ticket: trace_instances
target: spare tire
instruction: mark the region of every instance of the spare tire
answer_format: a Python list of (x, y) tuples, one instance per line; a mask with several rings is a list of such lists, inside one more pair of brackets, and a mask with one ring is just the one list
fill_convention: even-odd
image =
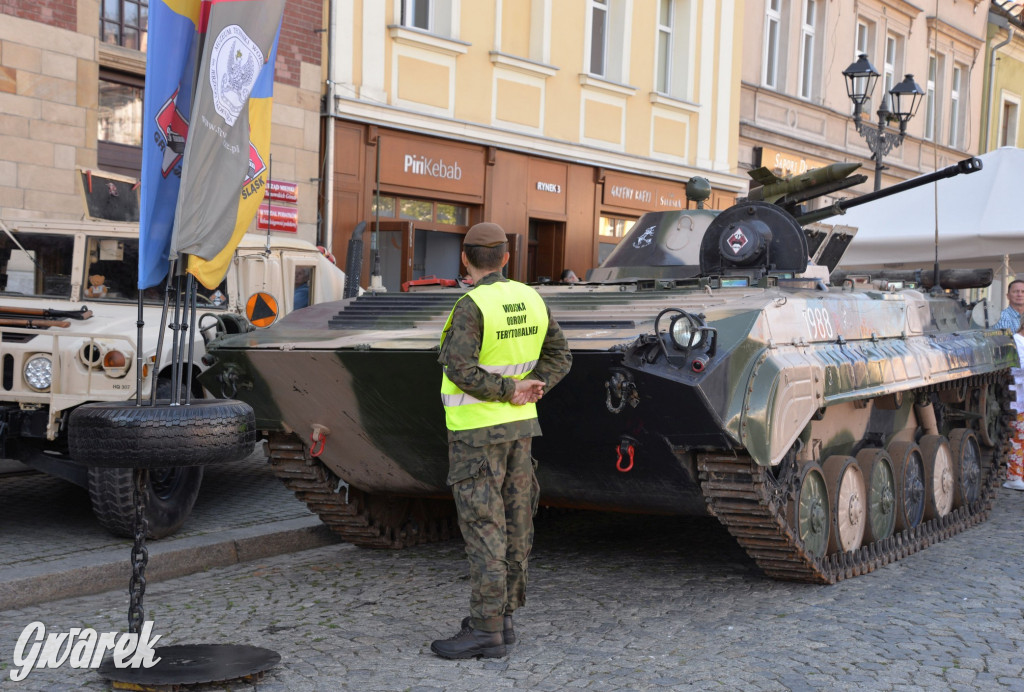
[(136, 406), (133, 402), (106, 402), (83, 404), (70, 413), (68, 425), (69, 454), (76, 462), (93, 467), (120, 468), (159, 468), (173, 466), (200, 466), (239, 460), (251, 454), (257, 439), (254, 412), (248, 404), (235, 400), (212, 399), (195, 401), (188, 405), (174, 405), (164, 404)]

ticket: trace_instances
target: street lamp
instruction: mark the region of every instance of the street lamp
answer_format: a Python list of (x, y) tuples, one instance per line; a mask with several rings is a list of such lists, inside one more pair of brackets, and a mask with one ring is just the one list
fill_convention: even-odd
[[(882, 158), (890, 151), (901, 144), (906, 134), (907, 123), (916, 112), (924, 93), (911, 74), (907, 74), (904, 80), (884, 94), (877, 113), (878, 119), (877, 128), (862, 122), (861, 116), (866, 102), (870, 97), (879, 74), (869, 61), (866, 54), (861, 53), (856, 61), (843, 71), (847, 86), (848, 95), (854, 105), (853, 119), (858, 133), (865, 138), (875, 163), (875, 191), (881, 189)], [(887, 124), (892, 121), (899, 121), (899, 133), (888, 131)]]

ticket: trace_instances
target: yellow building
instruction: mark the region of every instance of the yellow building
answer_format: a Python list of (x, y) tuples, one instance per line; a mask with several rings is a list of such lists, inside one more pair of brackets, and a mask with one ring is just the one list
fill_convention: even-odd
[[(460, 272), (458, 250), (463, 232), (482, 219), (500, 223), (511, 236), (511, 277), (527, 280), (557, 276), (564, 267), (581, 274), (599, 263), (640, 216), (647, 211), (686, 207), (684, 184), (695, 175), (708, 178), (714, 191), (707, 205), (723, 209), (747, 189), (747, 181), (736, 172), (743, 1), (732, 0), (338, 0), (331, 5), (326, 103), (333, 126), (327, 126), (325, 168), (334, 174), (325, 191), (325, 217), (334, 251), (343, 256), (354, 228), (363, 220), (376, 232), (384, 286), (395, 291), (402, 282), (430, 275), (452, 278)], [(371, 242), (366, 242), (364, 277), (369, 273)]]

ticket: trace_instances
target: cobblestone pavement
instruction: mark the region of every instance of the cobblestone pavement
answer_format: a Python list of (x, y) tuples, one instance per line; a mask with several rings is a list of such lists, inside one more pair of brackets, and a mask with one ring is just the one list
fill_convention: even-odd
[[(128, 581), (131, 540), (111, 536), (94, 518), (86, 491), (69, 482), (42, 473), (0, 477), (0, 608), (100, 591)], [(266, 452), (261, 442), (251, 456), (241, 461), (206, 467), (198, 500), (184, 526), (173, 536), (148, 543), (153, 559), (152, 577), (179, 576), (215, 565), (243, 561), (246, 551), (268, 554), (334, 542), (333, 535), (274, 475), (266, 461)], [(274, 540), (291, 544), (273, 545)]]
[[(505, 659), (445, 661), (429, 653), (430, 640), (453, 634), (468, 605), (467, 569), (459, 541), (395, 552), (365, 550), (338, 544), (236, 565), (150, 585), (145, 601), (161, 645), (206, 643), (251, 644), (279, 651), (283, 661), (254, 689), (278, 692), (345, 689), (374, 690), (584, 689), (589, 690), (1024, 690), (1022, 551), (1024, 494), (1002, 489), (989, 522), (872, 574), (826, 587), (768, 581), (714, 520), (641, 517), (608, 514), (562, 513), (543, 517), (539, 523), (527, 606), (516, 614), (518, 642)], [(27, 624), (41, 620), (52, 633), (87, 626), (102, 631), (124, 631), (127, 595), (111, 592), (0, 612), (0, 690), (110, 689), (95, 671), (74, 669), (36, 670), (20, 684), (8, 680), (14, 644)], [(255, 687), (236, 683), (212, 689), (240, 691)]]

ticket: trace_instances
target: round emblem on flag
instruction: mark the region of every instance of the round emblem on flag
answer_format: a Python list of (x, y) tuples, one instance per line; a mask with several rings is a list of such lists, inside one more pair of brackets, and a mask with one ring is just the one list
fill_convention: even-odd
[(229, 126), (233, 126), (247, 103), (249, 96), (264, 63), (264, 58), (261, 48), (237, 25), (228, 25), (218, 35), (211, 52), (209, 72), (209, 81), (213, 94), (214, 106), (218, 114), (222, 116)]
[(279, 311), (278, 301), (273, 296), (268, 293), (262, 292), (257, 292), (249, 297), (246, 304), (246, 317), (253, 325), (259, 328), (263, 328), (268, 327), (274, 323), (278, 317)]

